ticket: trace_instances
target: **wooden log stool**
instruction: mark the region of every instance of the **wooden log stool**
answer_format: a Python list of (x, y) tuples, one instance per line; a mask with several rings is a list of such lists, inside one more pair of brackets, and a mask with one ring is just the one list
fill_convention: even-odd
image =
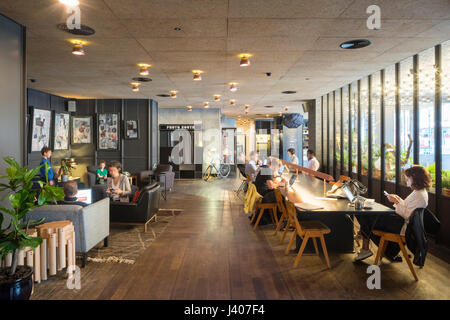
[[(74, 266), (76, 261), (75, 252), (75, 234), (73, 225), (71, 221), (54, 221), (52, 222), (42, 224), (36, 227), (39, 235), (43, 240), (41, 246), (41, 276), (42, 280), (47, 280), (47, 268), (49, 271), (49, 275), (56, 275), (57, 272), (67, 267)], [(67, 272), (70, 272), (69, 267)]]

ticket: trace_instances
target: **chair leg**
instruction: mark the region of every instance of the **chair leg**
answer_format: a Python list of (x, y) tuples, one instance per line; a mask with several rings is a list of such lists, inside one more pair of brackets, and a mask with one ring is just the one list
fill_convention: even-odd
[(380, 259), (382, 259), (384, 249), (387, 244), (387, 241), (385, 241), (384, 237), (381, 237), (377, 252), (374, 264), (377, 265), (379, 264)]
[(87, 253), (83, 253), (82, 256), (82, 263), (81, 267), (84, 268), (85, 268), (87, 261)]
[[(289, 217), (288, 217), (286, 226), (280, 241), (280, 243), (281, 245), (284, 241), (288, 231), (291, 226), (291, 221)], [(295, 235), (295, 232), (294, 233)]]
[(276, 229), (274, 233), (275, 236), (280, 229), (281, 229), (281, 225), (285, 218), (284, 212), (281, 217), (280, 218), (280, 219), (277, 224)]
[(317, 243), (316, 238), (317, 237), (312, 237), (313, 242), (316, 254), (317, 255), (319, 256), (319, 252)]
[(262, 208), (261, 207), (260, 212), (256, 221), (253, 229), (256, 230), (257, 227), (261, 219), (264, 212), (264, 209)]
[(414, 277), (415, 281), (417, 281), (419, 280), (417, 275), (415, 271), (412, 263), (408, 256), (408, 254), (404, 245), (402, 241), (401, 241), (398, 243), (405, 259), (408, 265), (410, 270)]
[(294, 266), (295, 268), (298, 264), (300, 260), (307, 243), (309, 239), (309, 235), (307, 234), (306, 234), (303, 239), (302, 242), (300, 249), (294, 262)]
[(290, 240), (286, 249), (285, 250), (285, 254), (288, 255), (291, 247), (294, 242), (297, 233), (295, 232), (293, 232), (291, 236)]
[(252, 222), (254, 221), (256, 216), (257, 216), (257, 212), (259, 211), (255, 210), (251, 218), (250, 223), (254, 223)]
[(323, 234), (321, 234), (320, 239), (322, 247), (322, 248), (325, 258), (328, 268), (331, 269), (331, 267), (326, 246), (326, 245)]

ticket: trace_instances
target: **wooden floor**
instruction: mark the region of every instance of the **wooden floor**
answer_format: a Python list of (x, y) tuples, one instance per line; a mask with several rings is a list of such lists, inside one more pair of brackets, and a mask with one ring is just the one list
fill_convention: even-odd
[(105, 264), (89, 262), (81, 272), (81, 290), (68, 290), (64, 279), (56, 278), (36, 285), (32, 299), (450, 299), (450, 265), (432, 255), (427, 256), (425, 268), (418, 270), (419, 282), (414, 281), (406, 263), (389, 264), (385, 261), (381, 268), (381, 290), (368, 290), (366, 284), (367, 277), (366, 270), (368, 264), (373, 263), (374, 257), (367, 259), (366, 263), (353, 264), (353, 254), (329, 254), (333, 270), (328, 270), (321, 258), (314, 255), (304, 255), (298, 267), (293, 267), (294, 255), (284, 256), (285, 245), (279, 245), (279, 236), (273, 236), (273, 226), (268, 226), (256, 232), (250, 227), (248, 217), (244, 214), (242, 202), (232, 191), (236, 186), (234, 180), (228, 179), (209, 182), (198, 181), (176, 181), (175, 189), (162, 204), (164, 208), (183, 208), (184, 212), (176, 217), (166, 230), (141, 256), (134, 265), (116, 264)]

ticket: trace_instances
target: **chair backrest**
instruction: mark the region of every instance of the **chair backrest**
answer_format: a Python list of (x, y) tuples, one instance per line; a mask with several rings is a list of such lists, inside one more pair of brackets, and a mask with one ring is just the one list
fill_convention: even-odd
[(245, 164), (237, 164), (237, 167), (240, 173), (241, 176), (242, 174), (242, 177), (246, 177), (245, 172)]
[(299, 236), (303, 236), (304, 233), (298, 220), (297, 215), (297, 211), (294, 204), (290, 201), (286, 201), (286, 209), (290, 217), (294, 222), (296, 230)]
[(275, 189), (274, 191), (277, 205), (279, 211), (280, 210), (282, 213), (286, 214), (286, 209), (284, 204), (283, 197), (280, 190), (279, 189)]
[(172, 166), (169, 164), (158, 164), (156, 168), (155, 173), (156, 174), (167, 172), (171, 172), (172, 170)]

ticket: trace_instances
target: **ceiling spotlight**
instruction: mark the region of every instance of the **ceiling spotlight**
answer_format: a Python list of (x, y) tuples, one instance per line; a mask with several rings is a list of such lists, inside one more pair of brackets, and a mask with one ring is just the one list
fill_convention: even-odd
[(79, 5), (79, 1), (77, 0), (59, 0), (59, 2), (67, 6), (72, 7), (77, 6)]
[(194, 81), (198, 81), (202, 80), (201, 73), (203, 73), (203, 71), (199, 70), (192, 70), (192, 73), (194, 73), (193, 79)]
[(176, 90), (172, 90), (171, 92), (170, 90), (171, 96), (172, 99), (176, 99), (177, 97), (177, 95), (178, 91)]
[(187, 106), (187, 108), (189, 112), (192, 111), (192, 106)]
[(286, 107), (284, 109), (287, 113), (289, 109), (290, 108)]
[(237, 83), (230, 83), (230, 91), (233, 92), (237, 91), (237, 85), (236, 87)]
[(240, 61), (240, 65), (241, 67), (245, 67), (250, 66), (250, 62), (249, 59), (252, 55), (248, 53), (243, 53), (238, 55), (241, 59)]
[(72, 41), (73, 45), (73, 47), (72, 54), (80, 56), (85, 55), (85, 52), (83, 47), (84, 43), (83, 41), (76, 40)]
[(220, 102), (220, 95), (214, 95), (214, 101), (218, 102), (219, 100)]
[(129, 84), (133, 85), (132, 86), (132, 91), (134, 92), (138, 92), (139, 90), (139, 86), (142, 84), (138, 82), (133, 82)]
[(204, 108), (209, 108), (209, 102), (204, 102)]
[(247, 111), (245, 111), (245, 114), (248, 115), (250, 113)]
[(280, 117), (281, 115), (282, 117), (282, 112), (281, 111), (278, 113)]
[(267, 118), (270, 116), (267, 114), (264, 116)]
[(140, 72), (138, 73), (142, 76), (146, 76), (150, 74), (149, 73), (148, 68), (152, 66), (149, 64), (141, 63), (137, 65), (140, 67)]
[(249, 105), (245, 105), (245, 109), (248, 110), (249, 109)]
[(235, 106), (236, 104), (236, 103), (235, 99), (231, 99), (230, 101), (230, 105)]

